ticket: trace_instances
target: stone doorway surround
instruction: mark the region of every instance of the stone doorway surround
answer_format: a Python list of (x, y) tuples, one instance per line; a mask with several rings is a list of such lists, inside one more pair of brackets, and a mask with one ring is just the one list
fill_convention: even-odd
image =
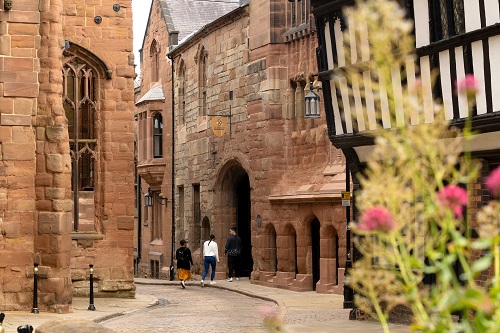
[[(220, 254), (223, 254), (225, 244), (226, 240), (229, 235), (228, 231), (230, 227), (235, 226), (238, 228), (238, 234), (242, 240), (242, 255), (240, 263), (240, 268), (242, 271), (242, 277), (250, 277), (253, 270), (253, 256), (251, 218), (251, 200), (252, 182), (249, 174), (243, 164), (235, 158), (228, 161), (220, 168), (214, 184), (214, 229), (219, 239)], [(216, 278), (225, 278), (227, 274), (227, 257), (221, 255), (221, 259)]]

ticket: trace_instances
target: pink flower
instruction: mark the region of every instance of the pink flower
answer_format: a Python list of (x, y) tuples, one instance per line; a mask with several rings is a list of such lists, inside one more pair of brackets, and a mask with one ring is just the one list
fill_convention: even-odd
[(479, 91), (479, 81), (471, 74), (467, 74), (464, 79), (458, 81), (457, 79), (456, 84), (456, 89), (459, 94), (464, 94), (468, 96), (469, 97), (474, 97)]
[(500, 167), (497, 167), (495, 170), (490, 173), (485, 182), (488, 189), (493, 196), (493, 197), (497, 197), (500, 196)]
[(373, 231), (386, 232), (396, 229), (396, 224), (391, 214), (385, 207), (375, 207), (367, 210), (361, 215), (359, 224), (357, 229), (364, 231)]
[(441, 189), (437, 194), (439, 203), (453, 211), (455, 217), (462, 217), (463, 215), (462, 209), (464, 205), (467, 205), (468, 199), (466, 190), (458, 186), (454, 185), (449, 185)]

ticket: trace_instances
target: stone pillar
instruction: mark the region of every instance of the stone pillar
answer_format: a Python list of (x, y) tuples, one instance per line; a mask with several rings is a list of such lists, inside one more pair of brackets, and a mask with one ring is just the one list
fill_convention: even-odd
[(14, 3), (11, 11), (3, 11), (3, 1), (0, 10), (0, 302), (3, 310), (28, 310), (32, 304), (33, 284), (28, 272), (33, 269), (34, 251), (33, 229), (36, 219), (35, 184), (35, 134), (33, 130), (31, 117), (37, 104), (38, 88), (37, 74), (39, 65), (33, 55), (37, 54), (37, 38), (40, 19), (38, 13), (38, 2)]
[(71, 253), (72, 206), (71, 193), (71, 162), (68, 138), (68, 125), (62, 103), (62, 50), (64, 46), (61, 21), (62, 9), (62, 0), (41, 0), (39, 5), (40, 11), (40, 22), (39, 77), (38, 75), (40, 91), (38, 102), (38, 108), (33, 121), (36, 127), (36, 162), (37, 172), (35, 180), (36, 198), (36, 203), (38, 210), (38, 225), (35, 229), (35, 245), (36, 259), (42, 267), (46, 266), (50, 267), (48, 278), (39, 280), (39, 292), (40, 307), (53, 312), (64, 313), (71, 311), (72, 293), (70, 265)]
[(304, 104), (305, 90), (303, 86), (299, 81), (295, 92), (295, 117), (299, 118), (303, 118), (304, 116)]
[(146, 126), (146, 154), (145, 158), (149, 160), (153, 158), (153, 146), (152, 148), (153, 143), (152, 139), (153, 133), (153, 126), (152, 119), (150, 115), (149, 115), (145, 118)]

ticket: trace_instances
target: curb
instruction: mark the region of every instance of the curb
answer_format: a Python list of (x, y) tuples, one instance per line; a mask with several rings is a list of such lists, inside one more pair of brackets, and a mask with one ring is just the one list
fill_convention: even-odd
[[(280, 309), (280, 313), (283, 317), (286, 313), (288, 309), (282, 300), (276, 299), (269, 297), (256, 294), (251, 292), (225, 286), (216, 285), (212, 285), (206, 284), (203, 288), (216, 288), (233, 292), (241, 294), (245, 296), (260, 299), (266, 301), (275, 303)], [(156, 280), (147, 281), (141, 280), (143, 281), (133, 281), (137, 284), (144, 285), (157, 285), (178, 286), (178, 281)], [(187, 283), (186, 286), (190, 286), (202, 288), (200, 285), (195, 283)]]

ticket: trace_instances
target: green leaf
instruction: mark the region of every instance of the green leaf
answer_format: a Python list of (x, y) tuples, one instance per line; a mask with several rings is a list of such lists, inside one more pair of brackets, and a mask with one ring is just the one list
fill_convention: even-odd
[(480, 238), (475, 241), (471, 245), (473, 249), (485, 249), (489, 248), (492, 244), (492, 239), (490, 238)]
[(474, 262), (471, 267), (472, 272), (475, 273), (483, 271), (487, 269), (491, 266), (493, 258), (493, 256), (489, 255), (485, 256), (484, 256)]

